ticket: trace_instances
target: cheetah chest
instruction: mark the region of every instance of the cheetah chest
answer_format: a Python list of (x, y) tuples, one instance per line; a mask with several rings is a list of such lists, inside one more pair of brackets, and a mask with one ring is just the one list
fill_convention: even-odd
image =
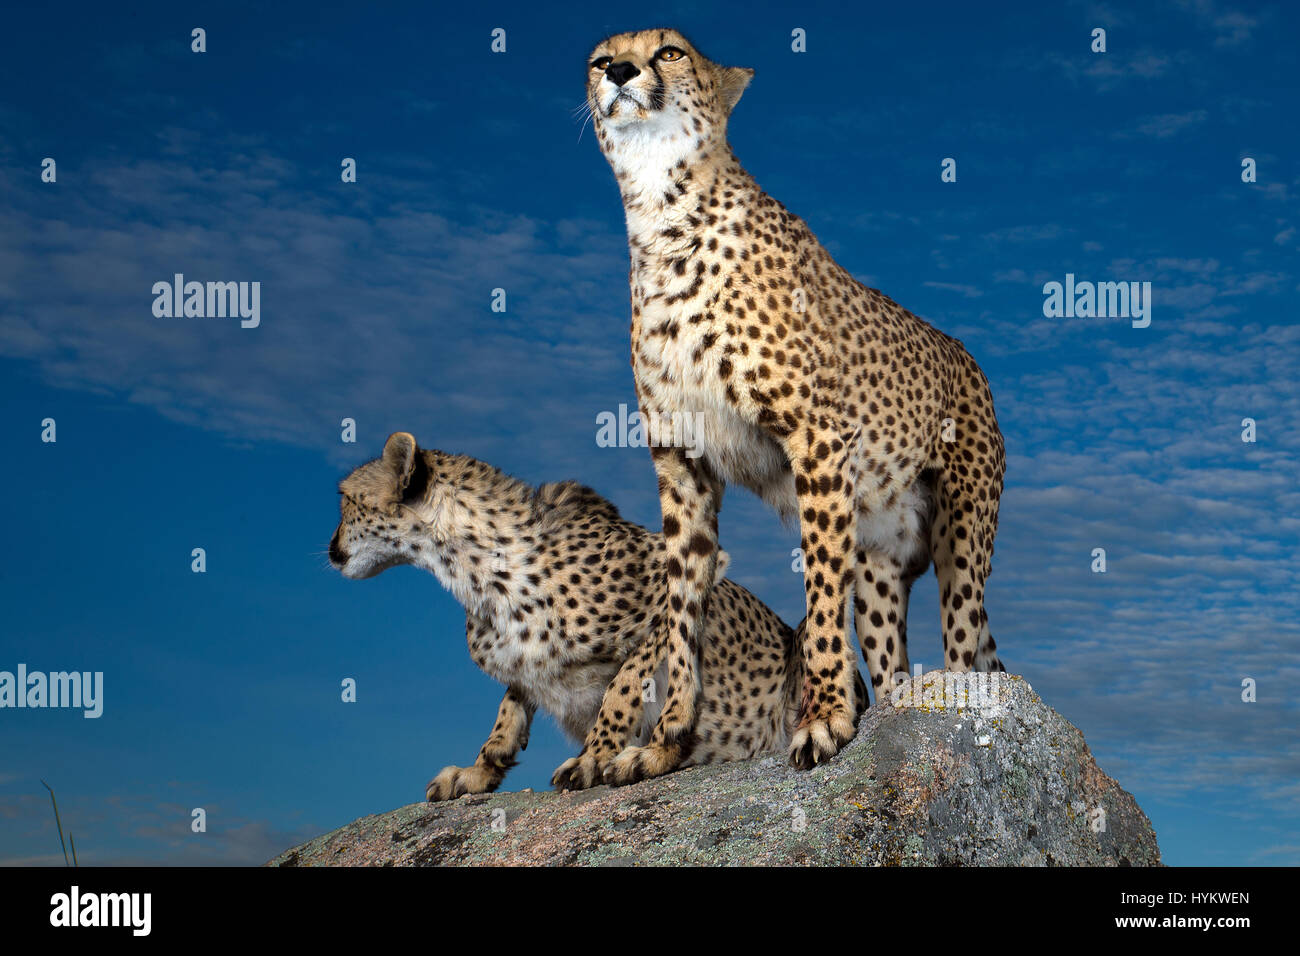
[(471, 658), (485, 673), (503, 683), (521, 689), (531, 701), (552, 715), (571, 736), (581, 739), (595, 718), (607, 686), (618, 669), (619, 661), (591, 653), (590, 645), (566, 638), (555, 629), (539, 622), (533, 628), (520, 628), (516, 622), (497, 620), (488, 633), (471, 637), (469, 647)]
[(788, 516), (796, 509), (793, 479), (785, 449), (758, 421), (759, 407), (733, 389), (730, 396), (719, 367), (724, 355), (705, 325), (680, 328), (675, 336), (646, 337), (639, 346), (647, 373), (638, 372), (639, 386), (647, 416), (660, 422), (659, 443), (682, 447), (689, 458), (703, 458), (717, 475), (725, 481), (747, 487)]

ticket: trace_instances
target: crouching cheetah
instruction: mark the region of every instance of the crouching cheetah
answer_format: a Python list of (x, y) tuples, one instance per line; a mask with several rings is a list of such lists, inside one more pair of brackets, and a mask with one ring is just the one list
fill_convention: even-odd
[[(533, 487), (471, 457), (419, 449), (410, 433), (394, 433), (379, 458), (359, 467), (340, 483), (341, 519), (328, 548), (331, 564), (349, 578), (368, 578), (401, 563), (428, 569), (465, 606), (470, 656), (485, 672), (508, 686), (491, 733), (472, 767), (446, 766), (426, 787), (430, 802), (495, 790), (527, 742), (534, 710), (544, 708), (583, 749), (554, 772), (556, 788), (581, 789), (603, 782), (628, 782), (611, 772), (613, 758), (631, 743), (645, 742), (666, 682), (659, 636), (668, 605), (663, 538), (621, 518), (615, 506), (590, 489), (570, 481)], [(682, 737), (680, 766), (739, 759), (784, 749), (794, 729), (805, 685), (799, 639), (784, 622), (742, 586), (720, 579), (701, 639), (699, 718), (689, 739)], [(868, 704), (865, 682), (851, 688), (855, 719)]]
[(833, 756), (854, 732), (854, 653), (845, 631), (846, 599), (853, 596), (858, 638), (878, 699), (907, 668), (906, 617), (910, 585), (933, 562), (939, 582), (945, 665), (955, 671), (1000, 669), (983, 604), (1004, 474), (1004, 449), (987, 380), (961, 344), (854, 278), (834, 261), (805, 224), (762, 190), (740, 164), (726, 140), (727, 121), (754, 72), (711, 63), (674, 29), (615, 34), (597, 45), (586, 63), (586, 92), (601, 150), (614, 170), (624, 207), (630, 250), (632, 364), (641, 413), (652, 420), (679, 413), (703, 415), (698, 458), (668, 446), (652, 449), (660, 491), (669, 601), (663, 632), (671, 667), (668, 693), (649, 745), (617, 758), (632, 763), (630, 778), (667, 772), (681, 759), (697, 713), (696, 671), (717, 558), (717, 513), (727, 481), (748, 487), (801, 527), (807, 624), (801, 650), (810, 693), (789, 748), (792, 762), (801, 769)]

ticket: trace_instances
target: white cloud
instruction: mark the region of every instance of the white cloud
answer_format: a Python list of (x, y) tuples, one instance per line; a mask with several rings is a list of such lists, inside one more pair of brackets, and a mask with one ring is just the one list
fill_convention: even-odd
[(1208, 115), (1204, 109), (1198, 109), (1181, 113), (1169, 113), (1151, 116), (1138, 123), (1137, 130), (1138, 134), (1159, 139), (1169, 138), (1204, 123)]

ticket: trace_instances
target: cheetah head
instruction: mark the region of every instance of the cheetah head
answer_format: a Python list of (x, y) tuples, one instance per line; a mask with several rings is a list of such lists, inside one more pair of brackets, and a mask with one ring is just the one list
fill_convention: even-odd
[(601, 146), (607, 152), (621, 144), (658, 140), (677, 141), (685, 148), (721, 137), (725, 139), (726, 120), (753, 75), (754, 70), (723, 67), (702, 56), (682, 34), (669, 28), (616, 34), (604, 40), (593, 49), (587, 63), (587, 98)]
[(330, 542), (328, 554), (331, 564), (346, 577), (355, 579), (370, 578), (398, 564), (412, 563), (417, 558), (413, 548), (425, 526), (420, 509), (428, 490), (430, 470), (426, 459), (412, 435), (399, 431), (388, 438), (382, 457), (358, 467), (339, 484), (341, 520)]

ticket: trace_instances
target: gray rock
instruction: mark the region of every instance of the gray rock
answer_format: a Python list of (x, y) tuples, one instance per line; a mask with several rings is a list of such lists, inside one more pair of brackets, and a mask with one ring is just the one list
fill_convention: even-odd
[(1132, 796), (1098, 768), (1080, 732), (1040, 700), (1025, 680), (1007, 675), (947, 675), (938, 670), (902, 684), (894, 701), (868, 710), (853, 741), (830, 762), (805, 773), (789, 768), (783, 756), (694, 768), (619, 789), (601, 787), (579, 793), (503, 793), (465, 797), (448, 803), (416, 804), (361, 819), (282, 854), (267, 865), (984, 865), (1155, 866), (1161, 863), (1154, 830)]

